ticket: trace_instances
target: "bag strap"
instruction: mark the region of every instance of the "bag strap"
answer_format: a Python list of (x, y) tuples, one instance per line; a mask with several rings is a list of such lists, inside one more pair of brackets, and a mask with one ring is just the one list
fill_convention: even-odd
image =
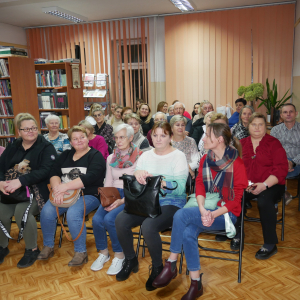
[[(176, 183), (176, 187), (174, 188), (169, 188), (165, 186), (164, 189), (170, 190), (174, 190), (177, 189), (178, 185), (179, 184), (175, 181), (171, 181)], [(166, 193), (162, 193), (161, 190), (159, 192), (162, 197), (164, 197), (168, 194)]]
[[(49, 192), (49, 198), (52, 202), (54, 199), (52, 193), (52, 188), (50, 184), (47, 184), (50, 194)], [(69, 200), (73, 198), (76, 194), (77, 192), (76, 188), (71, 195), (70, 195), (66, 198), (63, 199), (65, 200)]]
[(58, 220), (65, 234), (67, 239), (71, 242), (75, 242), (80, 236), (83, 230), (85, 222), (86, 205), (85, 202), (83, 191), (80, 192), (82, 192), (82, 196), (84, 204), (84, 209), (83, 220), (82, 224), (81, 229), (77, 237), (73, 240), (69, 236), (67, 233), (67, 232), (61, 220), (59, 215), (59, 211), (58, 207), (56, 207), (57, 217), (58, 215)]

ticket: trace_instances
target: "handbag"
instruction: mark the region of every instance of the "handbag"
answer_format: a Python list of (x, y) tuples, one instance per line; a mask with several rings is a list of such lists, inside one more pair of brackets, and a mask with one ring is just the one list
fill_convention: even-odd
[[(204, 208), (210, 210), (215, 210), (220, 199), (219, 194), (215, 193), (211, 193), (209, 192), (205, 194), (207, 195), (206, 196), (204, 204)], [(196, 198), (196, 194), (192, 194), (189, 196), (189, 200), (188, 201), (183, 208), (196, 207), (198, 207), (198, 203)]]
[[(73, 190), (69, 190), (67, 191), (68, 195), (65, 194), (64, 197), (63, 203), (61, 204), (54, 203), (54, 198), (52, 192), (52, 188), (50, 184), (48, 184), (48, 188), (50, 193), (49, 195), (49, 199), (52, 205), (56, 207), (56, 209), (58, 220), (65, 234), (67, 239), (74, 242), (75, 241), (79, 238), (83, 230), (84, 226), (86, 210), (84, 195), (81, 189)], [(84, 206), (83, 220), (80, 232), (79, 232), (77, 237), (73, 240), (69, 236), (60, 218), (59, 213), (58, 207), (68, 208), (76, 203), (77, 201), (80, 197), (80, 191), (81, 193), (83, 198)]]
[(14, 192), (7, 195), (2, 192), (1, 193), (1, 203), (6, 204), (17, 204), (23, 202), (27, 202), (30, 200), (30, 196), (27, 191), (26, 186), (22, 186), (19, 188)]
[[(164, 197), (167, 195), (161, 192), (161, 182), (164, 177), (160, 175), (146, 178), (146, 185), (139, 184), (134, 175), (128, 175), (124, 174), (119, 179), (123, 180), (124, 184), (124, 189), (125, 203), (124, 212), (144, 217), (156, 218), (155, 217), (161, 214), (161, 209), (159, 201), (159, 193)], [(166, 188), (169, 190), (175, 190), (178, 186), (177, 182), (172, 181), (176, 183), (176, 188)]]
[(99, 193), (101, 195), (100, 199), (102, 207), (107, 207), (109, 206), (117, 200), (122, 198), (121, 197), (120, 194), (117, 188), (113, 187), (99, 187), (98, 190), (98, 195)]

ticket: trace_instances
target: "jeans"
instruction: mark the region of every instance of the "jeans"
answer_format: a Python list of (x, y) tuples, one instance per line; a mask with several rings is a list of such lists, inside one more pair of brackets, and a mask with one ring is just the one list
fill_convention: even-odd
[[(56, 207), (48, 200), (41, 212), (40, 217), (40, 221), (43, 234), (43, 242), (45, 246), (52, 248), (54, 247), (54, 239), (56, 228), (56, 220), (57, 218)], [(59, 215), (60, 215), (66, 212), (67, 214), (67, 219), (69, 230), (73, 239), (75, 239), (79, 233), (81, 229), (82, 223), (84, 216), (83, 217), (84, 210), (83, 197), (80, 197), (75, 204), (68, 208), (59, 208)], [(80, 236), (74, 243), (74, 252), (86, 252), (86, 228), (85, 223), (83, 230)], [(86, 195), (84, 196), (86, 207), (86, 215), (97, 208), (100, 203), (98, 198), (92, 195)]]
[[(294, 168), (294, 171), (290, 172), (289, 171), (287, 175), (286, 178), (290, 178), (298, 176), (300, 173), (300, 165), (296, 165)], [(289, 161), (293, 160), (291, 159), (293, 158), (288, 158)]]
[[(97, 251), (107, 249), (107, 238), (106, 231), (108, 232), (111, 240), (112, 246), (114, 252), (121, 252), (123, 251), (118, 239), (115, 226), (115, 220), (117, 216), (124, 208), (125, 204), (123, 204), (109, 212), (107, 211), (100, 205), (92, 220), (94, 236), (95, 236), (95, 240)], [(118, 188), (121, 198), (125, 197), (123, 189)]]
[[(201, 219), (201, 215), (198, 207), (191, 207), (189, 208), (185, 208), (178, 210), (174, 216), (173, 221), (173, 227), (172, 231), (171, 240), (170, 252), (175, 253), (180, 253), (183, 244), (183, 247), (187, 264), (189, 271), (196, 271), (200, 270), (200, 264), (198, 244), (198, 234), (206, 230), (225, 230), (225, 222), (224, 215), (218, 216), (210, 227), (203, 226)], [(233, 213), (229, 212), (230, 219), (232, 220), (233, 224), (235, 224), (237, 218)]]

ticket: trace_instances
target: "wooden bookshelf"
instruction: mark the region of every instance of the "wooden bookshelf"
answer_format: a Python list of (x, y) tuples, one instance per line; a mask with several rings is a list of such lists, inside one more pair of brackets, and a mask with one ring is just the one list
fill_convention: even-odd
[[(72, 72), (71, 63), (65, 62), (67, 63), (58, 63), (36, 64), (34, 65), (35, 69), (40, 71), (42, 70), (46, 70), (65, 69), (66, 75), (67, 86), (51, 87), (36, 87), (37, 94), (44, 90), (54, 89), (58, 89), (58, 92), (67, 92), (68, 102), (69, 109), (38, 109), (38, 112), (56, 112), (60, 113), (69, 117), (70, 125), (71, 127), (78, 124), (82, 120), (85, 118), (84, 111), (83, 84), (81, 81), (81, 88), (73, 88), (72, 79)], [(80, 78), (82, 78), (81, 72), (81, 68), (79, 68), (80, 72)]]

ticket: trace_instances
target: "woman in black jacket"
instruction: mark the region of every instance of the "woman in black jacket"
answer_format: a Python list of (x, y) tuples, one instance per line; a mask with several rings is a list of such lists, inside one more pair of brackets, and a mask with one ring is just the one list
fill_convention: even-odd
[[(44, 137), (38, 134), (38, 128), (37, 123), (33, 116), (27, 113), (22, 113), (16, 116), (16, 123), (18, 130), (19, 138), (7, 147), (1, 156), (0, 161), (0, 189), (2, 193), (0, 207), (0, 220), (3, 226), (0, 232), (0, 265), (9, 252), (8, 247), (8, 239), (11, 226), (11, 218), (14, 216), (19, 229), (24, 228), (23, 235), (26, 247), (24, 255), (16, 267), (23, 268), (31, 266), (35, 261), (40, 251), (37, 246), (37, 228), (36, 221), (34, 216), (38, 214), (49, 197), (47, 186), (50, 171), (57, 154), (53, 145), (44, 139)], [(5, 197), (22, 187), (31, 187), (30, 190), (34, 196), (27, 215), (26, 228), (22, 221), (23, 216), (29, 205), (29, 201), (22, 202), (15, 204), (4, 204), (13, 200), (9, 200)], [(20, 173), (25, 173), (18, 178), (12, 180), (8, 180), (8, 170), (12, 171), (16, 165), (24, 166)]]

